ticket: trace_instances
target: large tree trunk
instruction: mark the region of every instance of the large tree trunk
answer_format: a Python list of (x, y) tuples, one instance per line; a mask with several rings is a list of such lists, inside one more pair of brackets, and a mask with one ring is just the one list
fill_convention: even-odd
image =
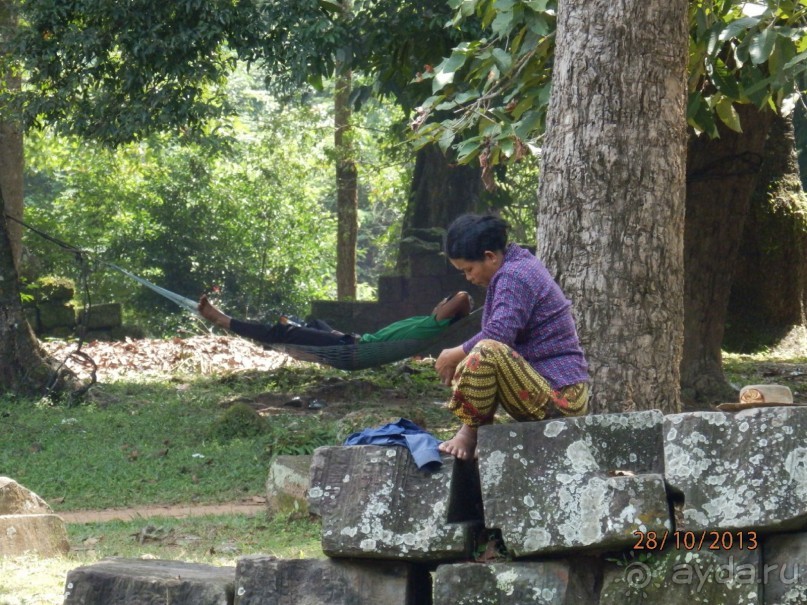
[[(17, 270), (13, 257), (4, 213), (0, 217), (0, 392), (27, 395), (42, 395), (54, 376), (53, 370), (47, 363), (29, 326), (24, 317), (21, 302)], [(0, 208), (3, 208), (2, 195), (0, 195)], [(58, 383), (55, 393), (64, 384)]]
[(760, 111), (751, 105), (738, 106), (744, 133), (737, 133), (721, 125), (719, 138), (711, 139), (704, 135), (690, 139), (687, 167), (686, 223), (685, 228), (685, 301), (684, 347), (681, 368), (682, 398), (687, 408), (699, 407), (707, 403), (735, 400), (736, 394), (723, 375), (721, 350), (733, 273), (737, 264), (739, 245), (752, 194), (757, 181), (766, 139), (773, 114), (770, 110)]
[(452, 164), (435, 144), (421, 149), (417, 154), (410, 195), (403, 223), (403, 230), (436, 227), (446, 228), (455, 218), (464, 213), (479, 211), (482, 205), (481, 198), (482, 187), (481, 178), (481, 169), (477, 166)]
[[(23, 137), (20, 124), (5, 114), (0, 119), (0, 184), (5, 202), (5, 212), (17, 220), (22, 219), (23, 209), (23, 176), (24, 170)], [(17, 25), (17, 16), (14, 2), (0, 2), (0, 54), (6, 55), (6, 44)], [(22, 226), (12, 220), (7, 226), (15, 262), (19, 263), (21, 251)], [(6, 69), (3, 76), (5, 85), (10, 90), (20, 90), (20, 77), (15, 71)]]
[(686, 0), (569, 0), (559, 3), (556, 51), (539, 190), (538, 253), (573, 303), (581, 339), (588, 358), (592, 380), (592, 408), (594, 412), (617, 412), (656, 408), (668, 413), (679, 410), (679, 369), (683, 335), (683, 248), (686, 140), (685, 111), (688, 36)]
[(768, 136), (759, 177), (741, 239), (739, 259), (733, 281), (729, 302), (726, 340), (741, 350), (761, 345), (774, 346), (796, 326), (804, 324), (806, 319), (805, 298), (807, 291), (807, 197), (803, 191), (796, 153), (792, 119), (773, 115), (773, 123)]
[[(19, 224), (6, 221), (6, 213), (17, 218), (22, 218), (23, 182), (23, 159), (22, 136), (18, 123), (7, 115), (0, 115), (0, 392), (28, 395), (43, 394), (48, 383), (53, 375), (24, 316), (21, 302), (17, 269), (21, 246), (21, 233)], [(5, 46), (11, 31), (16, 27), (17, 19), (12, 2), (0, 2), (0, 53), (5, 54)], [(7, 70), (3, 76), (6, 86), (19, 89), (19, 77)]]

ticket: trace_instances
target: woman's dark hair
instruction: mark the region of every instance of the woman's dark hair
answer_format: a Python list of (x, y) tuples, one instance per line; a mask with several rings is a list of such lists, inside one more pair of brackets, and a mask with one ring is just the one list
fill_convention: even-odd
[(477, 261), (484, 260), (484, 251), (504, 251), (507, 245), (507, 230), (509, 226), (504, 220), (492, 215), (465, 214), (455, 219), (448, 228), (446, 239), (446, 253), (450, 259), (464, 259), (470, 261)]

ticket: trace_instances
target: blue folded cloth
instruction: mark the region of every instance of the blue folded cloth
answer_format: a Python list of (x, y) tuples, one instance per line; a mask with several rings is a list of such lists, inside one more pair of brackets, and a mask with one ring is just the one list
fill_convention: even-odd
[(344, 445), (391, 445), (404, 446), (409, 449), (416, 464), (421, 469), (430, 464), (442, 464), (442, 459), (438, 447), (441, 442), (424, 429), (408, 419), (402, 418), (393, 423), (389, 423), (379, 427), (368, 428), (350, 435), (344, 440)]

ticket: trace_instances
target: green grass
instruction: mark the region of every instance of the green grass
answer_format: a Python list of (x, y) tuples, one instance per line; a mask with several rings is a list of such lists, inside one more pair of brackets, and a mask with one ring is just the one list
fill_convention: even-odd
[[(278, 372), (237, 374), (208, 378), (176, 377), (158, 382), (119, 382), (96, 386), (89, 404), (67, 407), (7, 397), (0, 400), (0, 470), (44, 498), (56, 511), (155, 504), (224, 502), (263, 494), (268, 468), (274, 455), (310, 453), (317, 446), (338, 444), (348, 433), (396, 414), (413, 416), (432, 427), (454, 425), (450, 415), (430, 402), (443, 394), (433, 390), (437, 378), (419, 370), (413, 373), (398, 368), (347, 376), (318, 368), (282, 369)], [(216, 425), (225, 413), (224, 402), (268, 392), (300, 394), (320, 384), (337, 384), (356, 405), (331, 407), (320, 412), (272, 414), (267, 420), (264, 433), (224, 437)], [(389, 391), (427, 404), (410, 408), (373, 401)]]
[(0, 605), (62, 605), (65, 579), (70, 570), (110, 557), (169, 559), (223, 566), (235, 566), (239, 557), (254, 554), (272, 555), (283, 559), (324, 557), (320, 545), (320, 528), (318, 523), (305, 519), (282, 517), (268, 519), (264, 516), (223, 515), (176, 519), (154, 518), (123, 522), (68, 524), (68, 537), (73, 549), (68, 556), (48, 558), (25, 556), (0, 559)]
[[(159, 381), (122, 381), (95, 386), (86, 403), (71, 407), (11, 397), (0, 398), (0, 474), (11, 477), (43, 498), (57, 511), (179, 503), (215, 503), (265, 495), (265, 483), (273, 455), (311, 452), (316, 446), (340, 443), (348, 433), (398, 415), (412, 418), (441, 435), (456, 428), (453, 416), (434, 402), (444, 400), (446, 391), (428, 365), (406, 364), (350, 374), (314, 367), (283, 368), (271, 373), (249, 372), (209, 377), (171, 376)], [(64, 580), (69, 570), (110, 556), (159, 558), (233, 566), (240, 556), (262, 553), (284, 558), (322, 557), (319, 523), (306, 518), (226, 515), (177, 519), (152, 517), (123, 522), (67, 524), (71, 553), (61, 558), (20, 557), (0, 559), (0, 605), (61, 605)], [(220, 429), (227, 403), (269, 393), (305, 396), (308, 391), (325, 385), (338, 388), (347, 405), (326, 394), (327, 408), (317, 412), (282, 412), (267, 417), (265, 430), (244, 437)]]
[(261, 492), (268, 465), (271, 434), (222, 442), (211, 437), (213, 423), (223, 412), (212, 398), (204, 398), (168, 385), (141, 385), (138, 391), (103, 409), (93, 405), (70, 408), (35, 406), (22, 402), (0, 401), (0, 411), (7, 429), (0, 438), (0, 466), (5, 473), (54, 504), (55, 509), (99, 508), (159, 502), (163, 503), (230, 500)]

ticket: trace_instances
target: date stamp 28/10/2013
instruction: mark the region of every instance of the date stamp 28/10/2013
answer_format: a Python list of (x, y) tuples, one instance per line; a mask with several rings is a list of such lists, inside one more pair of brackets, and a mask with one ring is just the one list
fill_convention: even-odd
[(636, 531), (632, 533), (637, 539), (633, 546), (633, 550), (660, 551), (669, 546), (678, 550), (694, 551), (707, 550), (729, 550), (736, 548), (743, 550), (756, 550), (759, 546), (757, 534), (755, 531), (708, 531), (701, 532), (685, 531), (670, 531), (666, 530), (662, 532), (648, 531)]

